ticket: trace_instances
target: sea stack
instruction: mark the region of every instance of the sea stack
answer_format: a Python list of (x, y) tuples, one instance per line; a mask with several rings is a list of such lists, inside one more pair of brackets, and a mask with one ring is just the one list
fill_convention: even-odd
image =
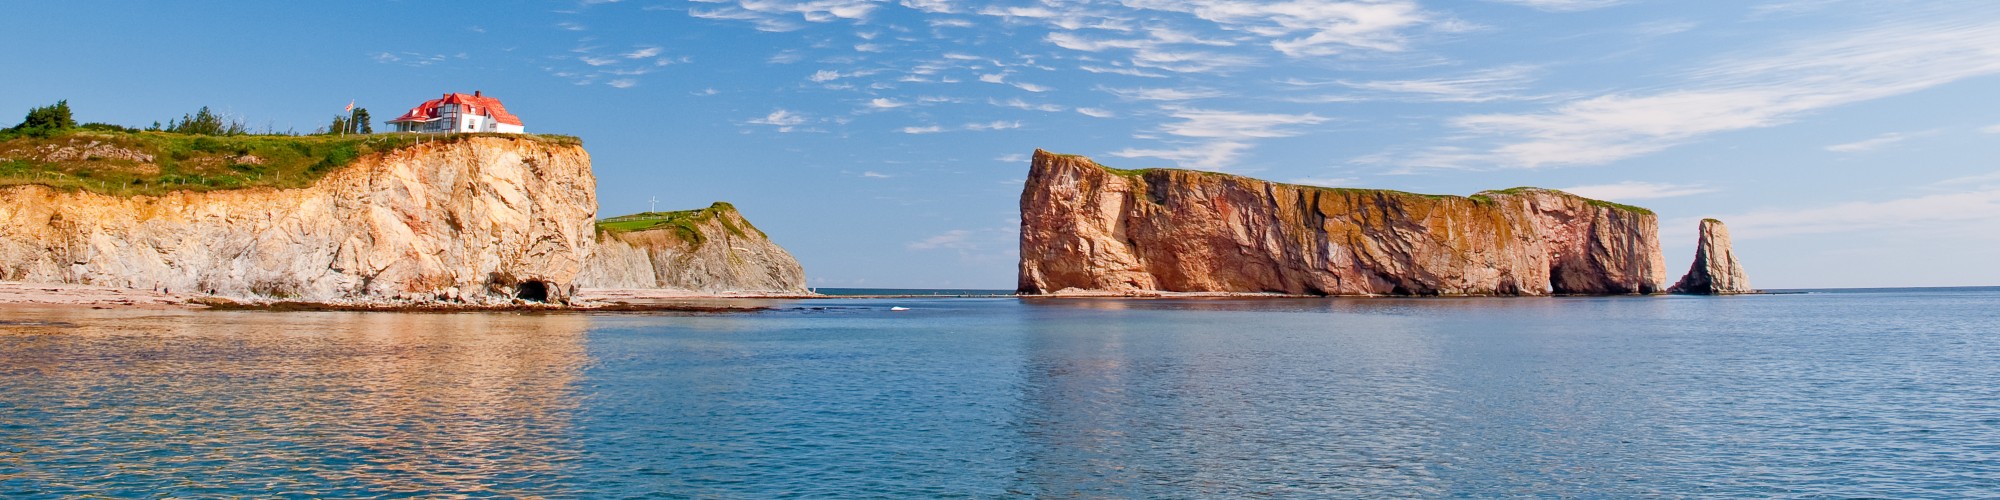
[(1729, 232), (1723, 222), (1713, 218), (1701, 220), (1699, 231), (1700, 235), (1694, 261), (1689, 271), (1679, 282), (1669, 289), (1669, 293), (1708, 295), (1741, 294), (1754, 292), (1738, 260), (1732, 250)]
[(1658, 244), (1656, 215), (1647, 210), (1539, 188), (1518, 188), (1461, 196), (1428, 195), (1384, 190), (1333, 188), (1285, 184), (1225, 174), (1174, 169), (1120, 170), (1101, 166), (1086, 158), (1037, 150), (1021, 198), (1019, 293), (1038, 295), (1141, 295), (1153, 292), (1268, 293), (1311, 295), (1476, 295), (1645, 294), (1662, 292), (1666, 275)]

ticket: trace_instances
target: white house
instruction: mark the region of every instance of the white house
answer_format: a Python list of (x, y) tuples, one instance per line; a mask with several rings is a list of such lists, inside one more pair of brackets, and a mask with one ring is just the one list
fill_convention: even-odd
[(483, 96), (479, 90), (471, 94), (449, 93), (440, 98), (427, 101), (403, 115), (387, 122), (398, 132), (443, 133), (470, 132), (525, 133), (524, 125), (517, 116), (508, 113), (500, 101), (495, 98)]

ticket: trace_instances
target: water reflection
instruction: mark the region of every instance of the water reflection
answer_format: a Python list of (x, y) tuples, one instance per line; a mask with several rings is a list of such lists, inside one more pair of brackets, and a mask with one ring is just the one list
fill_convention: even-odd
[(7, 317), (71, 323), (73, 327), (0, 327), (0, 382), (9, 392), (0, 402), (0, 427), (8, 438), (0, 448), (0, 496), (102, 494), (113, 496), (206, 495), (252, 492), (342, 497), (401, 492), (452, 492), (487, 495), (541, 495), (564, 485), (579, 454), (571, 421), (580, 401), (576, 390), (587, 359), (583, 340), (589, 319), (575, 316), (306, 313), (212, 313), (9, 309)]
[(1327, 314), (1328, 301), (1142, 300), (1084, 300), (1035, 302), (1028, 310), (1028, 358), (1022, 419), (1014, 425), (1027, 443), (1018, 490), (1042, 495), (1100, 497), (1302, 495), (1392, 491), (1417, 495), (1438, 493), (1436, 442), (1442, 425), (1435, 410), (1447, 393), (1437, 379), (1441, 344), (1423, 333), (1427, 320), (1352, 313)]

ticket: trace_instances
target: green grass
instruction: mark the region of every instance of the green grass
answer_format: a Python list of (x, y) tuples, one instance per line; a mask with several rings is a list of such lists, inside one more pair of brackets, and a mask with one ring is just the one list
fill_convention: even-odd
[(767, 237), (760, 230), (746, 225), (739, 226), (734, 217), (723, 216), (737, 212), (734, 206), (726, 202), (715, 202), (711, 206), (701, 209), (663, 212), (646, 212), (603, 219), (597, 222), (596, 227), (601, 232), (617, 233), (662, 230), (672, 231), (677, 237), (697, 247), (705, 243), (707, 238), (699, 227), (712, 220), (718, 221), (730, 233), (738, 237), (747, 237), (749, 231), (755, 231), (759, 237)]
[[(1134, 169), (1121, 169), (1105, 166), (1083, 156), (1054, 153), (1048, 153), (1056, 157), (1086, 161), (1115, 175), (1130, 177), (1142, 177), (1151, 172), (1159, 171), (1168, 172), (1189, 172), (1236, 179), (1285, 185), (1300, 188), (1346, 193), (1376, 194), (1376, 193), (1407, 196), (1414, 196), (1435, 199), (1465, 198), (1477, 203), (1489, 204), (1493, 202), (1490, 194), (1509, 194), (1516, 195), (1536, 191), (1562, 192), (1558, 190), (1527, 186), (1485, 191), (1468, 196), (1427, 194), (1383, 189), (1348, 188), (1317, 186), (1276, 182), (1223, 173), (1184, 169), (1162, 168)], [(1655, 213), (1646, 208), (1577, 196), (1590, 205), (1650, 215)]]
[[(529, 139), (560, 145), (581, 145), (581, 140), (570, 136), (511, 134), (453, 134), (449, 135), (385, 134), (334, 136), (249, 135), (215, 136), (135, 131), (74, 129), (47, 135), (12, 134), (0, 133), (0, 186), (36, 184), (67, 190), (81, 190), (114, 195), (159, 195), (174, 191), (207, 191), (252, 188), (296, 188), (308, 186), (329, 173), (370, 155), (391, 151), (419, 143), (450, 143), (473, 137), (491, 136)], [(60, 151), (66, 147), (79, 153), (65, 158)]]

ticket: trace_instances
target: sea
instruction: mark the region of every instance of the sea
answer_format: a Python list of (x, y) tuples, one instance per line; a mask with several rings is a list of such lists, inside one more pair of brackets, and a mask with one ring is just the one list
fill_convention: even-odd
[(1748, 296), (1466, 298), (1186, 299), (860, 298), (770, 301), (765, 312), (720, 314), (232, 312), (8, 306), (0, 311), (0, 498), (424, 497), (667, 498), (1171, 498), (1584, 497), (1966, 498), (2000, 496), (2000, 288), (1797, 290)]

